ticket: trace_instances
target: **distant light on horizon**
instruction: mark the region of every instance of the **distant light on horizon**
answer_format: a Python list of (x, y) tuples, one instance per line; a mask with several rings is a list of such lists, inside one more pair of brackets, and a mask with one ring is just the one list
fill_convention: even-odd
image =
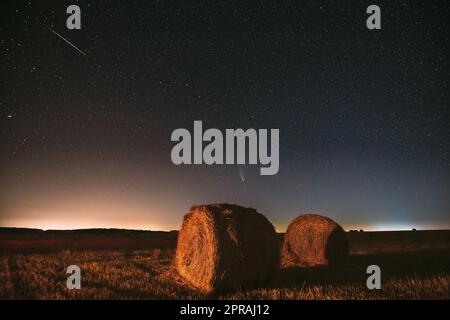
[(88, 229), (118, 229), (139, 230), (162, 231), (170, 231), (178, 228), (171, 228), (162, 224), (152, 223), (150, 222), (146, 223), (141, 221), (133, 223), (132, 221), (123, 223), (124, 222), (112, 221), (106, 222), (100, 219), (94, 222), (86, 220), (72, 221), (65, 221), (54, 219), (39, 219), (39, 221), (33, 221), (33, 219), (22, 219), (2, 221), (0, 227), (27, 228), (46, 230), (65, 230)]
[[(34, 221), (31, 219), (19, 219), (6, 221), (2, 221), (0, 227), (27, 228), (46, 230), (65, 230), (88, 229), (120, 229), (137, 230), (160, 231), (168, 231), (179, 230), (183, 218), (180, 218), (180, 222), (178, 226), (172, 226), (154, 223), (144, 223), (140, 222), (132, 223), (124, 223), (111, 221), (107, 223), (103, 221), (99, 220), (95, 222), (84, 220), (76, 222), (71, 221), (69, 222), (58, 221), (53, 219), (39, 219), (39, 221)], [(429, 230), (450, 229), (450, 225), (446, 225), (395, 223), (387, 223), (383, 224), (359, 225), (341, 225), (346, 232), (353, 230), (374, 231), (409, 231), (413, 229), (420, 230)], [(287, 226), (280, 226), (275, 224), (274, 226), (277, 233), (285, 233)]]
[(419, 230), (433, 230), (450, 229), (450, 225), (431, 224), (411, 223), (381, 223), (379, 224), (372, 224), (365, 226), (355, 225), (357, 226), (343, 226), (345, 231), (355, 230), (374, 231), (409, 231), (414, 229)]

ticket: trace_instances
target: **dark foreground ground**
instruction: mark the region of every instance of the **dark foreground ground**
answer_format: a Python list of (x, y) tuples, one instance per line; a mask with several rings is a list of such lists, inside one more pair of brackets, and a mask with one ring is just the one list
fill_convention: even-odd
[[(293, 269), (284, 269), (269, 283), (263, 287), (206, 296), (197, 292), (184, 283), (173, 269), (172, 264), (177, 232), (143, 232), (120, 230), (43, 231), (39, 230), (0, 228), (0, 298), (5, 299), (193, 299), (201, 298), (236, 299), (449, 299), (450, 273), (450, 231), (361, 232), (348, 232), (351, 254), (347, 261), (337, 266)], [(80, 266), (82, 273), (82, 290), (67, 290), (65, 269), (72, 264)], [(382, 274), (382, 290), (368, 290), (366, 286), (366, 267), (373, 264), (380, 266)]]

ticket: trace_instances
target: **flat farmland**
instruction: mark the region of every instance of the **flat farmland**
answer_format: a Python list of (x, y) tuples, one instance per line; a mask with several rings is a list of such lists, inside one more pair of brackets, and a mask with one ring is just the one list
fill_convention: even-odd
[[(329, 267), (320, 267), (281, 269), (269, 283), (260, 287), (207, 295), (198, 292), (177, 275), (173, 263), (177, 232), (145, 232), (115, 230), (63, 231), (51, 232), (5, 229), (0, 233), (0, 299), (7, 299), (449, 299), (450, 273), (450, 231), (355, 232), (348, 233), (351, 253), (346, 262)], [(368, 290), (366, 286), (366, 267), (373, 264), (380, 266), (382, 273), (382, 290)], [(69, 290), (66, 286), (66, 267), (73, 264), (78, 265), (82, 273), (80, 290)]]

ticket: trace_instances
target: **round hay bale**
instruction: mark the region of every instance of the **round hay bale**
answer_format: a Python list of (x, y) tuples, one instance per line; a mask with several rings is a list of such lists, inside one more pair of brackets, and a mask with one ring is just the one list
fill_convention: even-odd
[(281, 250), (281, 267), (307, 266), (328, 265), (340, 261), (348, 255), (348, 244), (345, 232), (340, 225), (329, 218), (314, 214), (305, 214), (299, 216), (290, 223), (285, 234)]
[(179, 233), (175, 259), (175, 266), (180, 275), (192, 285), (198, 289), (207, 293), (215, 291), (232, 290), (246, 287), (250, 287), (265, 283), (274, 273), (278, 266), (278, 256), (276, 232), (273, 226), (266, 217), (259, 213), (254, 209), (228, 204), (212, 204), (208, 205), (193, 206), (184, 217), (182, 227)]

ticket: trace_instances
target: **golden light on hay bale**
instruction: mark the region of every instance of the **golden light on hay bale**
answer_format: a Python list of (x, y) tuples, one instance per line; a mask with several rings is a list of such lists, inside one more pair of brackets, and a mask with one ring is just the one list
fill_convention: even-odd
[(290, 223), (285, 234), (281, 250), (281, 267), (307, 266), (326, 265), (343, 260), (348, 254), (348, 244), (346, 235), (342, 227), (332, 220), (326, 217), (314, 214), (305, 214), (299, 216)]
[(273, 226), (266, 217), (259, 213), (254, 209), (228, 204), (213, 204), (209, 205), (193, 206), (188, 214), (184, 216), (182, 227), (179, 233), (175, 259), (175, 266), (180, 275), (193, 286), (204, 292), (230, 290), (254, 286), (265, 283), (276, 271), (278, 264), (278, 255), (276, 234)]

